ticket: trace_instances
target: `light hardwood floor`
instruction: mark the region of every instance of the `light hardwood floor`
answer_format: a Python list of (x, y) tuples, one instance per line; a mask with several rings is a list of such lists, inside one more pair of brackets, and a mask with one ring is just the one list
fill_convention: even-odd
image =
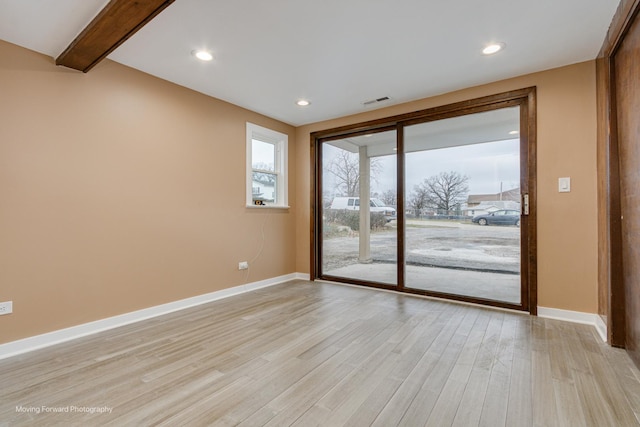
[[(178, 426), (218, 425), (265, 426), (397, 426), (637, 426), (640, 413), (640, 375), (624, 351), (606, 346), (591, 327), (513, 313), (347, 286), (295, 281), (189, 309), (5, 360), (0, 361), (0, 425), (101, 425), (124, 426), (155, 425)], [(111, 407), (111, 413), (52, 413), (45, 410), (86, 408)]]

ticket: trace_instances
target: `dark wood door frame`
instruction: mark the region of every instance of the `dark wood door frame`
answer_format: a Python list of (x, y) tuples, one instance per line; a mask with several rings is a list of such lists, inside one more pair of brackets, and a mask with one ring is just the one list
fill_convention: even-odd
[(599, 251), (600, 255), (599, 266), (599, 314), (605, 317), (607, 326), (608, 342), (613, 346), (625, 348), (626, 336), (626, 315), (625, 286), (623, 278), (620, 170), (620, 162), (618, 144), (618, 105), (615, 88), (615, 57), (621, 46), (635, 19), (640, 19), (640, 0), (622, 0), (610, 26), (596, 63), (598, 98), (598, 139), (599, 209)]
[[(536, 87), (526, 88), (386, 118), (311, 133), (311, 185), (312, 189), (311, 206), (311, 239), (310, 276), (311, 280), (321, 278), (423, 295), (443, 297), (451, 299), (500, 307), (527, 311), (531, 314), (537, 314), (537, 229), (536, 200)], [(521, 253), (522, 297), (522, 304), (517, 305), (496, 301), (458, 295), (403, 288), (404, 274), (404, 231), (405, 209), (397, 209), (398, 223), (398, 286), (323, 276), (321, 262), (322, 256), (322, 190), (321, 173), (322, 143), (333, 140), (395, 129), (397, 130), (398, 152), (403, 153), (403, 130), (405, 126), (505, 108), (520, 106), (520, 132), (521, 146), (527, 148), (520, 155), (521, 181), (521, 193), (529, 195), (530, 214), (523, 217), (521, 224), (522, 234), (522, 247), (527, 249)], [(404, 206), (404, 156), (399, 155), (397, 164), (398, 206)]]

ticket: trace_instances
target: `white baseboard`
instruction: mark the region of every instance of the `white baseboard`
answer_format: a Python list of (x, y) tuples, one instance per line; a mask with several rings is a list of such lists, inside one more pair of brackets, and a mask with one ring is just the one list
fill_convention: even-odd
[(604, 321), (600, 315), (596, 315), (595, 324), (596, 329), (598, 333), (604, 342), (608, 342), (608, 339), (607, 326)]
[(31, 337), (3, 344), (0, 344), (0, 359), (7, 358), (93, 334), (144, 320), (229, 297), (297, 279), (308, 280), (309, 274), (294, 273), (273, 278), (241, 285), (206, 294), (188, 298), (140, 310), (95, 321)]
[(295, 273), (296, 277), (296, 279), (309, 281), (310, 279), (310, 274), (308, 273)]
[(576, 323), (586, 324), (594, 326), (596, 330), (604, 342), (607, 342), (607, 328), (601, 317), (596, 314), (573, 311), (552, 308), (540, 307), (537, 308), (538, 317), (561, 320)]

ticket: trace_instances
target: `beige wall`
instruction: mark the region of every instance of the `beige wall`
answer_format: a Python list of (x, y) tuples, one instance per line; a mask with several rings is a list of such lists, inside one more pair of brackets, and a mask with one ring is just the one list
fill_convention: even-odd
[[(538, 114), (538, 149), (537, 164), (538, 198), (538, 306), (593, 313), (597, 313), (597, 216), (596, 193), (596, 108), (595, 61), (588, 62), (524, 76), (387, 108), (301, 127), (296, 130), (298, 175), (297, 200), (297, 271), (309, 273), (310, 224), (310, 132), (376, 119), (531, 86), (537, 86)], [(557, 193), (557, 178), (571, 176), (572, 193)]]
[[(53, 65), (53, 59), (0, 41), (0, 301), (14, 301), (14, 314), (0, 317), (0, 343), (30, 336), (242, 284), (295, 272), (295, 180), (290, 184), (290, 211), (245, 209), (245, 122), (250, 121), (290, 135), (289, 172), (295, 178), (297, 158), (294, 127), (169, 83), (107, 60), (85, 75)], [(237, 262), (255, 258), (248, 275), (237, 270)], [(261, 251), (261, 231), (264, 226), (266, 240)]]

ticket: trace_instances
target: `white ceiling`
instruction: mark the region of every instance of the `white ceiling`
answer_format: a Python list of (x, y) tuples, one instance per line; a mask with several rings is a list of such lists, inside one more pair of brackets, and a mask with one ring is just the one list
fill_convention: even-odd
[[(325, 0), (321, 1), (303, 0), (177, 0), (111, 55), (110, 59), (175, 83), (294, 125), (300, 125), (418, 99), (472, 86), (592, 59), (596, 57), (619, 1), (615, 0)], [(49, 55), (56, 58), (108, 1), (104, 0), (0, 0), (0, 39)], [(493, 56), (483, 56), (480, 52), (484, 45), (497, 41), (506, 42), (506, 49)], [(200, 63), (190, 53), (197, 48), (208, 48), (215, 56), (214, 62)], [(392, 99), (366, 108), (362, 102), (385, 96)], [(304, 109), (294, 104), (301, 97), (313, 103)]]

